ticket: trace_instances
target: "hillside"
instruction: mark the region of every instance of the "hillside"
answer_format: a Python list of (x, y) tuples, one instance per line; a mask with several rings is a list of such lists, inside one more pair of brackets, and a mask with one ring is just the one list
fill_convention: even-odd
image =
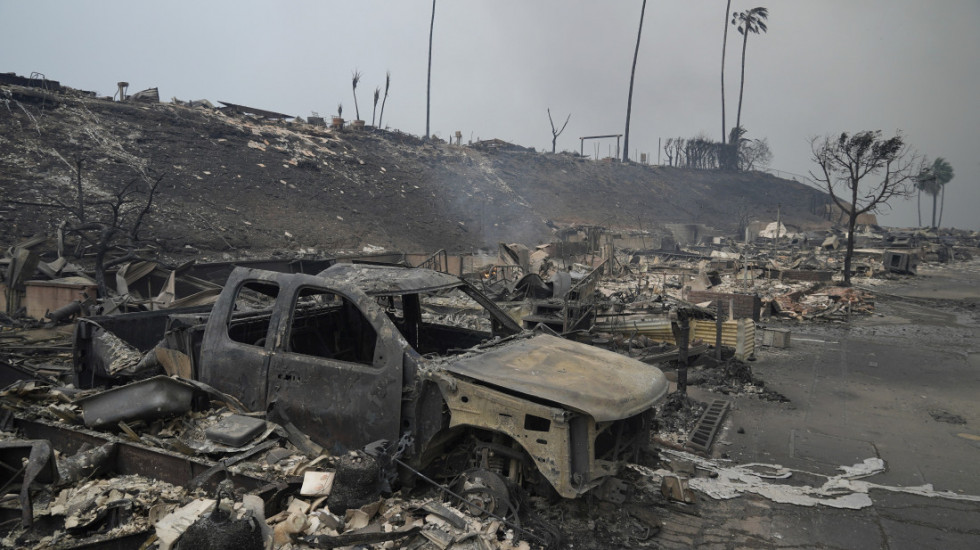
[(453, 146), (387, 130), (335, 131), (302, 123), (275, 122), (209, 108), (157, 103), (119, 103), (74, 92), (50, 93), (17, 86), (0, 86), (0, 242), (9, 244), (41, 231), (52, 231), (70, 216), (64, 209), (44, 206), (75, 201), (75, 160), (83, 159), (82, 184), (87, 201), (105, 198), (126, 183), (138, 178), (136, 186), (163, 175), (154, 208), (142, 234), (169, 254), (189, 250), (238, 255), (315, 249), (322, 254), (373, 246), (412, 251), (469, 251), (504, 241), (534, 244), (550, 239), (555, 225), (591, 224), (624, 229), (651, 230), (664, 223), (696, 222), (733, 232), (741, 218), (773, 220), (778, 203), (784, 219), (807, 227), (824, 223), (810, 211), (823, 195), (801, 184), (760, 173), (728, 173), (619, 163), (477, 145)]

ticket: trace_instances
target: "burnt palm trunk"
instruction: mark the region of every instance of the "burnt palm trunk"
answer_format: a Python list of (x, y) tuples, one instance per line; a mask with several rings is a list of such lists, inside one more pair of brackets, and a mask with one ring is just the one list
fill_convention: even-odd
[(386, 79), (385, 92), (382, 101), (381, 106), (381, 110), (379, 115), (378, 126), (379, 127), (383, 128), (383, 116), (385, 105), (389, 90), (390, 86), (390, 72), (386, 74)]
[(856, 208), (858, 197), (858, 186), (856, 181), (852, 186), (852, 194), (850, 208), (848, 215), (848, 233), (846, 247), (844, 266), (844, 278), (843, 285), (847, 287), (851, 287), (851, 267), (855, 241), (854, 234), (856, 226), (857, 215)]
[(917, 205), (918, 223), (918, 227), (922, 227), (921, 218), (921, 189), (918, 189), (917, 194)]
[(426, 132), (425, 139), (428, 140), (430, 136), (430, 116), (431, 94), (431, 76), (432, 52), (435, 8), (436, 6), (436, 0), (433, 0), (430, 27), (428, 58), (427, 94), (426, 119)]
[(941, 222), (943, 213), (944, 203), (944, 193), (945, 187), (944, 185), (941, 189), (940, 210), (939, 216), (938, 225), (937, 227), (941, 227)]
[(741, 74), (738, 106), (737, 113), (736, 128), (741, 128), (740, 120), (742, 108), (744, 85), (745, 62), (746, 56), (747, 39), (749, 32), (747, 23), (746, 28), (743, 34), (743, 46), (741, 58)]
[(624, 163), (628, 161), (630, 125), (631, 108), (636, 66), (646, 4), (646, 0), (642, 1), (641, 14), (631, 73), (628, 97), (625, 131), (624, 136), (623, 155), (622, 159)]
[(727, 132), (726, 127), (725, 83), (725, 62), (727, 43), (727, 34), (729, 26), (729, 19), (731, 0), (728, 0), (726, 7), (725, 24), (723, 39), (723, 45), (721, 65), (721, 103), (722, 125), (721, 142), (723, 146), (726, 144), (726, 136)]

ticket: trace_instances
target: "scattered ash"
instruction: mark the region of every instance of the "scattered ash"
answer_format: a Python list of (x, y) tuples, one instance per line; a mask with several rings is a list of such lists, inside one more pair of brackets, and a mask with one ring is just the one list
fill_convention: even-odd
[(788, 398), (781, 394), (766, 387), (764, 381), (754, 377), (751, 368), (748, 364), (733, 357), (716, 366), (702, 366), (691, 369), (688, 374), (688, 385), (699, 386), (709, 390), (727, 395), (756, 395), (762, 400), (777, 402), (790, 402)]
[(943, 409), (933, 409), (929, 411), (930, 416), (936, 421), (945, 423), (962, 425), (967, 423), (965, 419), (962, 416), (953, 414)]
[(657, 409), (657, 419), (661, 433), (687, 434), (692, 429), (707, 407), (706, 403), (701, 402), (679, 392), (675, 392), (668, 395), (664, 402)]
[(534, 503), (533, 507), (538, 514), (561, 529), (561, 548), (605, 550), (611, 548), (662, 548), (663, 541), (656, 538), (662, 525), (661, 514), (654, 506), (659, 503), (655, 496), (638, 495), (639, 491), (633, 491), (625, 504), (617, 505), (591, 498), (567, 499), (551, 504), (540, 501)]

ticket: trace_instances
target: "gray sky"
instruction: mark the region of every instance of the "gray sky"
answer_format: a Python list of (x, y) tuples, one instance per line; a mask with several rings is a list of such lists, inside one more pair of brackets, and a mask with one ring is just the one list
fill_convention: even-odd
[[(303, 116), (315, 111), (328, 117), (342, 101), (346, 119), (354, 116), (350, 77), (355, 68), (364, 74), (357, 94), (362, 118), (370, 123), (373, 92), (390, 69), (393, 81), (385, 112), (385, 125), (419, 135), (425, 131), (426, 64), (431, 3), (426, 0), (266, 1), (100, 1), (0, 0), (0, 72), (42, 73), (69, 86), (111, 95), (118, 80), (130, 81), (130, 92), (158, 86), (162, 98), (221, 100)], [(890, 135), (900, 129), (917, 151), (930, 157), (945, 156), (957, 174), (948, 186), (943, 225), (980, 230), (980, 32), (980, 3), (976, 0), (843, 0), (791, 1), (769, 2), (769, 33), (749, 36), (742, 122), (752, 138), (768, 137), (774, 153), (773, 169), (805, 175), (811, 169), (809, 137), (876, 128)], [(432, 131), (445, 138), (460, 129), (465, 140), (498, 138), (550, 151), (551, 135), (545, 108), (550, 107), (555, 118), (573, 114), (558, 149), (578, 150), (580, 135), (623, 133), (629, 77), (641, 1), (566, 0), (442, 0), (436, 7), (432, 86)], [(725, 0), (655, 0), (648, 2), (634, 92), (630, 148), (656, 157), (658, 138), (704, 134), (720, 139), (720, 62)], [(730, 31), (726, 77), (728, 127), (735, 126), (742, 36)], [(886, 225), (913, 226), (917, 222), (914, 198), (878, 216)], [(758, 6), (758, 2), (732, 1), (732, 11)], [(923, 218), (928, 223), (929, 202), (923, 202)]]

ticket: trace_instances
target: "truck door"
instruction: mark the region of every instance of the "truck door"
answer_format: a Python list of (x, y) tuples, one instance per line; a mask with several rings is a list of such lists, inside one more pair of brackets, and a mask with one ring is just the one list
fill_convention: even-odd
[(236, 397), (251, 411), (262, 411), (266, 409), (266, 385), (270, 357), (277, 339), (274, 332), (279, 324), (279, 307), (273, 307), (281, 291), (280, 283), (275, 280), (274, 274), (251, 270), (236, 270), (226, 284), (226, 288), (213, 309), (206, 328), (199, 355), (200, 359), (195, 377), (219, 390)]
[(313, 440), (335, 454), (358, 448), (379, 439), (397, 440), (399, 436), (402, 382), (402, 352), (396, 330), (374, 301), (352, 287), (326, 288), (320, 278), (299, 276), (292, 280), (287, 294), (281, 298), (293, 301), (281, 318), (279, 332), (283, 337), (271, 359), (268, 383), (268, 403), (282, 419), (290, 421)]

